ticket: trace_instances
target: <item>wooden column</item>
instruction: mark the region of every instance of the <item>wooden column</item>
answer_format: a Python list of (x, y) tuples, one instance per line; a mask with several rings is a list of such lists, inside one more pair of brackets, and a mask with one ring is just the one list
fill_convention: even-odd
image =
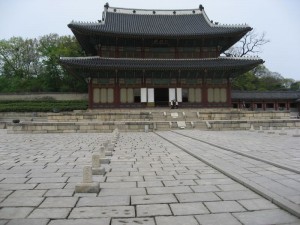
[(118, 70), (115, 70), (115, 78), (114, 93), (114, 105), (119, 106), (120, 104), (120, 89), (118, 75)]
[(278, 102), (276, 101), (274, 102), (275, 110), (278, 111)]
[(202, 94), (202, 100), (204, 107), (207, 107), (208, 105), (208, 88), (206, 80), (207, 75), (207, 71), (205, 69), (204, 73), (205, 71), (205, 75), (203, 79), (203, 83)]
[(93, 109), (93, 82), (92, 78), (88, 77), (86, 80), (88, 83), (88, 107), (89, 109)]
[(232, 105), (231, 92), (231, 83), (230, 78), (227, 78), (227, 102), (229, 107), (233, 106)]

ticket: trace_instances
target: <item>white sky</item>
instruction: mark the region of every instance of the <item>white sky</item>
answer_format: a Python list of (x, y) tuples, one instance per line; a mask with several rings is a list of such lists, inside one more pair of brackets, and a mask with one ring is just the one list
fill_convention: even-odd
[(139, 0), (34, 0), (0, 0), (0, 39), (8, 39), (13, 36), (21, 36), (25, 38), (32, 38), (42, 36), (51, 33), (57, 33), (60, 35), (67, 35), (72, 34), (67, 24), (73, 20), (78, 21), (96, 21), (102, 17), (103, 8), (104, 4), (108, 1), (110, 5), (114, 7), (156, 9), (191, 9), (198, 8), (201, 3), (203, 5), (208, 16), (211, 20), (225, 24), (236, 24), (247, 23), (259, 33), (265, 32), (267, 37), (271, 42), (264, 46), (263, 52), (258, 55), (267, 62), (264, 63), (268, 69), (275, 72), (279, 72), (282, 76), (300, 81), (300, 46), (299, 42), (300, 38), (300, 0), (183, 0), (149, 0), (145, 1)]

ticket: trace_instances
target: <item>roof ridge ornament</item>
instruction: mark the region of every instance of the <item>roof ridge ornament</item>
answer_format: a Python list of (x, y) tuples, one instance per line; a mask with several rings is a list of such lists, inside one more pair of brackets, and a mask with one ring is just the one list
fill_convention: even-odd
[(204, 9), (203, 5), (201, 3), (199, 6), (200, 11), (203, 11)]

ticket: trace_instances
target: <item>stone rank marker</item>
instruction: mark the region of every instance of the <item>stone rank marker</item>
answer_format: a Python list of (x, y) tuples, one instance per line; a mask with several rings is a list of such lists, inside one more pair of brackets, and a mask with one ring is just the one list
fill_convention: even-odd
[(92, 175), (92, 167), (90, 166), (84, 166), (83, 171), (83, 182), (76, 185), (75, 188), (75, 193), (98, 193), (100, 189), (99, 187), (99, 183), (95, 182), (93, 182)]
[(274, 132), (273, 127), (270, 127), (268, 132), (266, 133), (271, 134), (275, 134), (275, 130)]
[(100, 156), (100, 154), (96, 154), (92, 155), (92, 174), (95, 175), (104, 175), (105, 173), (105, 168), (101, 167)]
[(293, 133), (293, 137), (300, 137), (299, 129), (297, 127), (294, 135)]
[(264, 133), (263, 127), (261, 125), (260, 128), (258, 132), (259, 133)]
[(279, 133), (279, 135), (287, 135), (287, 133), (283, 127)]
[(104, 145), (103, 147), (102, 145), (100, 148), (100, 164), (109, 164), (110, 163), (110, 159), (108, 158), (106, 158), (105, 149)]

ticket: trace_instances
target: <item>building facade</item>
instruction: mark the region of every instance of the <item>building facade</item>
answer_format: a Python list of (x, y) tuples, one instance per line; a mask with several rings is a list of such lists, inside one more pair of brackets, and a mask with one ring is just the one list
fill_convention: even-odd
[(89, 109), (106, 108), (168, 106), (171, 100), (177, 101), (180, 107), (232, 107), (231, 96), (231, 79), (263, 63), (263, 59), (253, 58), (221, 57), (223, 53), (242, 38), (247, 33), (253, 29), (247, 25), (221, 25), (209, 20), (201, 4), (198, 9), (184, 10), (150, 10), (115, 8), (105, 4), (102, 19), (95, 23), (71, 22), (68, 26), (72, 31), (87, 55), (86, 57), (62, 57), (60, 61), (63, 67), (75, 76), (83, 77), (87, 81), (89, 89)]
[(283, 111), (285, 110), (293, 112), (300, 112), (300, 91), (267, 91), (263, 92), (257, 91), (232, 91), (232, 104), (233, 108), (244, 109), (256, 111), (272, 111), (276, 110)]

